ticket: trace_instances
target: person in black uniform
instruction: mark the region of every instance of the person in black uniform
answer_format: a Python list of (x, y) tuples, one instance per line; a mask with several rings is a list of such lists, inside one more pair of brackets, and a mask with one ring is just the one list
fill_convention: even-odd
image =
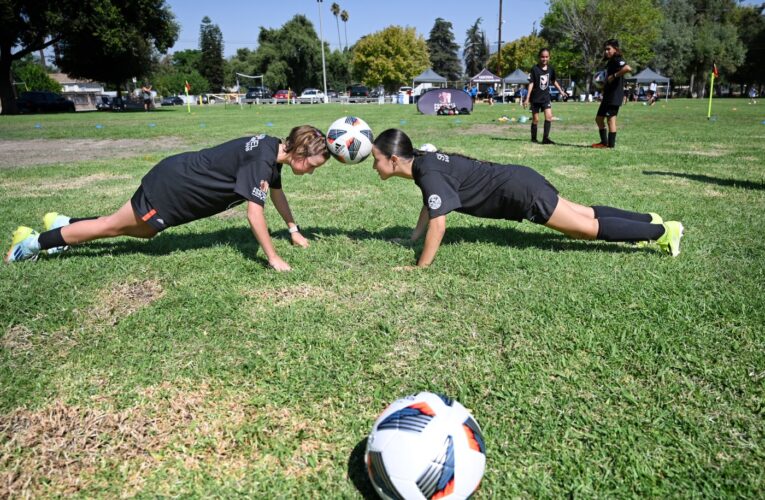
[(549, 49), (543, 48), (538, 52), (539, 63), (532, 68), (530, 75), (530, 80), (527, 97), (524, 104), (526, 108), (531, 100), (532, 121), (531, 128), (531, 141), (537, 143), (539, 112), (543, 110), (545, 118), (542, 144), (556, 144), (549, 137), (551, 125), (553, 117), (551, 106), (550, 85), (554, 85), (562, 95), (566, 95), (564, 91), (557, 81), (555, 71), (553, 67), (549, 65), (550, 53)]
[[(617, 128), (616, 118), (624, 99), (624, 75), (632, 71), (631, 67), (622, 58), (618, 40), (611, 39), (604, 43), (604, 58), (607, 62), (606, 73), (606, 80), (603, 91), (603, 98), (597, 112), (596, 119), (601, 141), (592, 145), (593, 148), (615, 148)], [(606, 128), (606, 118), (608, 125), (608, 132)]]
[(373, 166), (383, 181), (393, 176), (413, 179), (422, 192), (423, 206), (411, 237), (413, 242), (425, 234), (424, 247), (416, 265), (426, 267), (432, 263), (445, 233), (447, 214), (453, 211), (490, 219), (526, 220), (549, 227), (574, 238), (624, 242), (656, 241), (664, 252), (677, 256), (680, 252), (680, 242), (683, 232), (682, 223), (673, 221), (663, 222), (659, 215), (651, 213), (645, 214), (604, 206), (583, 206), (560, 197), (557, 190), (541, 175), (531, 168), (517, 165), (503, 165), (471, 159), (461, 155), (415, 150), (408, 136), (399, 129), (388, 129), (376, 137), (372, 151), (374, 159)]
[(243, 202), (248, 202), (247, 217), (254, 235), (266, 255), (269, 265), (277, 271), (289, 271), (290, 267), (276, 252), (271, 240), (264, 215), (264, 206), (268, 195), (288, 227), (292, 243), (306, 248), (309, 244), (294, 220), (281, 183), (282, 163), (289, 164), (295, 175), (310, 174), (326, 162), (330, 155), (324, 134), (312, 126), (305, 125), (293, 128), (285, 141), (263, 134), (237, 139), (200, 151), (183, 153), (163, 159), (144, 176), (138, 189), (131, 199), (113, 214), (105, 217), (71, 218), (51, 212), (44, 219), (47, 231), (40, 234), (22, 225), (15, 231), (11, 248), (5, 258), (6, 262), (35, 259), (41, 251), (56, 253), (67, 247), (98, 239), (121, 236), (150, 238), (169, 227), (176, 226), (219, 213)]

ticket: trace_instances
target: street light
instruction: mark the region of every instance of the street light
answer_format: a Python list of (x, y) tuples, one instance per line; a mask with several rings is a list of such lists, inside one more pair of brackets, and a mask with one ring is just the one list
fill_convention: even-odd
[(323, 32), (321, 10), (321, 5), (323, 2), (323, 0), (317, 0), (319, 11), (320, 33), (320, 37), (322, 60), (323, 86), (324, 98), (324, 102), (327, 103), (328, 101), (327, 91), (326, 76), (325, 53), (324, 49), (323, 36)]

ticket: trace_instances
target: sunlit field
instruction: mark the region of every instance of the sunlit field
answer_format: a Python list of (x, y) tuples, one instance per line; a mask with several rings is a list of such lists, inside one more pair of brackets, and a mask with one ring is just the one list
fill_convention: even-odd
[(5, 253), (17, 224), (42, 229), (42, 215), (51, 210), (78, 217), (109, 214), (129, 199), (150, 167), (166, 156), (257, 133), (286, 137), (292, 126), (307, 123), (323, 128), (348, 113), (364, 118), (375, 132), (399, 126), (416, 141), (487, 160), (534, 166), (572, 201), (656, 212), (687, 227), (680, 257), (671, 258), (650, 247), (572, 240), (538, 225), (448, 215), (445, 241), (429, 270), (411, 269), (422, 246), (402, 243), (414, 226), (422, 201), (415, 183), (396, 178), (381, 182), (368, 160), (353, 167), (330, 161), (311, 176), (296, 177), (284, 168), (283, 185), (297, 222), (312, 242), (308, 250), (290, 246), (285, 225), (269, 202), (266, 212), (277, 251), (294, 269), (282, 274), (270, 270), (247, 224), (244, 206), (163, 233), (149, 241), (121, 238), (77, 247), (60, 256), (0, 267), (0, 495), (111, 497), (115, 496), (372, 498), (362, 458), (366, 437), (376, 416), (394, 399), (423, 390), (448, 394), (472, 410), (487, 440), (487, 470), (476, 498), (547, 497), (760, 497), (765, 489), (765, 233), (765, 104), (749, 105), (745, 99), (719, 99), (707, 121), (705, 101), (669, 100), (650, 107), (634, 102), (621, 108), (616, 150), (594, 150), (596, 103), (555, 103), (552, 136), (558, 146), (530, 144), (529, 127), (516, 121), (530, 114), (514, 104), (480, 105), (469, 116), (423, 116), (412, 105), (273, 105), (159, 109), (154, 112), (0, 116), (0, 232)]

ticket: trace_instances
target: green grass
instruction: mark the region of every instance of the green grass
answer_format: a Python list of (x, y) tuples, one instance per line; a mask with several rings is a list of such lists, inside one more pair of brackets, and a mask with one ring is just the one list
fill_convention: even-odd
[[(378, 413), (393, 399), (422, 390), (448, 393), (471, 409), (483, 429), (488, 451), (487, 469), (478, 497), (759, 497), (765, 489), (765, 329), (763, 215), (765, 208), (765, 108), (738, 100), (715, 101), (715, 121), (706, 121), (706, 102), (677, 100), (648, 107), (632, 104), (621, 109), (617, 150), (601, 151), (581, 147), (597, 140), (594, 104), (556, 104), (552, 139), (571, 146), (544, 147), (528, 143), (528, 125), (497, 122), (499, 116), (521, 117), (518, 106), (479, 106), (471, 116), (439, 117), (417, 115), (414, 107), (390, 105), (221, 107), (141, 113), (0, 117), (0, 142), (39, 139), (142, 139), (146, 143), (127, 158), (113, 158), (90, 142), (77, 161), (0, 168), (0, 231), (6, 243), (16, 224), (39, 226), (46, 210), (82, 216), (111, 213), (131, 196), (144, 173), (163, 156), (258, 132), (284, 137), (297, 123), (325, 126), (344, 113), (361, 115), (377, 133), (388, 127), (402, 127), (415, 141), (489, 160), (533, 166), (572, 201), (657, 212), (687, 226), (681, 255), (674, 260), (651, 249), (571, 240), (538, 226), (449, 215), (445, 240), (431, 269), (408, 270), (420, 248), (395, 244), (413, 228), (421, 201), (415, 184), (398, 178), (381, 183), (368, 161), (353, 167), (330, 162), (311, 176), (295, 177), (285, 169), (284, 187), (296, 218), (313, 243), (308, 250), (290, 247), (284, 225), (270, 204), (266, 212), (278, 252), (295, 270), (283, 275), (268, 270), (241, 210), (171, 229), (149, 242), (124, 238), (81, 246), (60, 257), (0, 267), (0, 494), (114, 496), (125, 494), (188, 496), (347, 497), (371, 494), (361, 461), (363, 441)], [(29, 151), (54, 144), (36, 140)]]

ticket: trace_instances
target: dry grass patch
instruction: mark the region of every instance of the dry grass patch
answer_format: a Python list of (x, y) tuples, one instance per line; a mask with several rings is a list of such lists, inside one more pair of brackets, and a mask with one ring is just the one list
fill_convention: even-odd
[(104, 182), (117, 181), (122, 181), (133, 178), (129, 175), (114, 175), (102, 173), (73, 177), (66, 179), (55, 179), (48, 181), (29, 181), (7, 180), (0, 184), (0, 188), (11, 190), (18, 192), (23, 192), (25, 197), (38, 196), (48, 196), (52, 193), (68, 190), (80, 189)]
[[(166, 383), (148, 388), (139, 393), (137, 403), (129, 408), (116, 409), (110, 397), (93, 398), (97, 407), (74, 406), (58, 400), (43, 408), (35, 410), (21, 408), (0, 417), (0, 497), (69, 495), (95, 488), (117, 487), (123, 495), (134, 495), (142, 490), (155, 473), (163, 469), (169, 475), (182, 475), (183, 471), (202, 470), (206, 476), (223, 479), (234, 477), (242, 478), (256, 470), (273, 474), (280, 473), (298, 477), (317, 473), (332, 464), (331, 456), (337, 452), (336, 446), (328, 442), (329, 430), (326, 421), (310, 419), (300, 413), (285, 407), (256, 406), (249, 402), (250, 393), (225, 391), (202, 384), (183, 382), (182, 387)], [(253, 427), (284, 447), (286, 453), (264, 448)]]
[(558, 167), (554, 167), (552, 170), (554, 173), (563, 177), (574, 179), (584, 179), (589, 177), (586, 169), (580, 166), (567, 165), (563, 165)]
[(147, 152), (153, 152), (181, 149), (186, 147), (187, 143), (179, 138), (173, 137), (163, 137), (155, 139), (114, 139), (108, 140), (86, 139), (44, 139), (22, 140), (0, 140), (0, 169), (46, 164), (67, 163), (75, 163), (100, 159), (115, 159), (146, 155)]
[(102, 290), (99, 294), (94, 306), (86, 312), (86, 322), (92, 325), (103, 325), (112, 326), (142, 308), (161, 298), (164, 294), (164, 289), (157, 280), (144, 280), (112, 285)]
[(247, 290), (244, 293), (245, 296), (256, 298), (260, 302), (265, 302), (277, 307), (283, 307), (291, 305), (295, 301), (310, 299), (328, 299), (333, 300), (337, 298), (334, 292), (315, 286), (307, 284), (301, 284), (294, 286), (253, 291)]

